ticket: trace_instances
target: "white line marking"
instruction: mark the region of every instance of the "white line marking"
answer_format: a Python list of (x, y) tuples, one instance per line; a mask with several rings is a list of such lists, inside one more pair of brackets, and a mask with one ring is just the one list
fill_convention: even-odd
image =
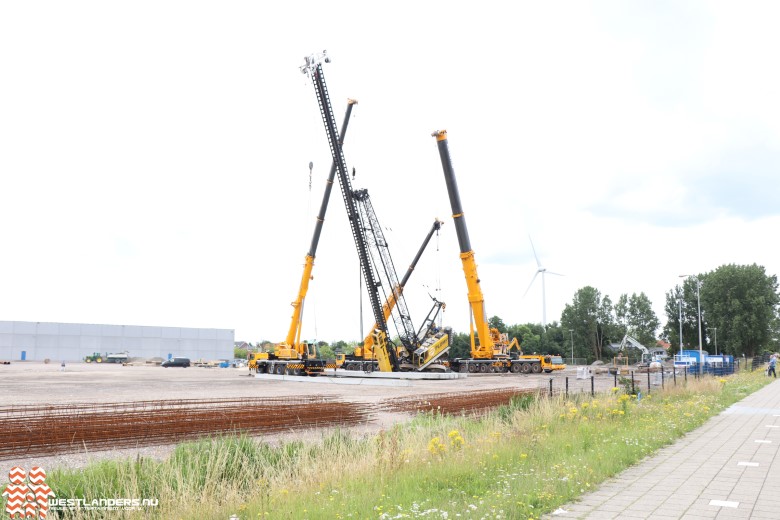
[(776, 425), (766, 425), (767, 428), (780, 428), (780, 426)]
[(711, 499), (710, 504), (711, 505), (721, 507), (737, 508), (739, 504), (739, 502), (730, 501), (712, 500)]
[(759, 463), (755, 462), (750, 462), (740, 461), (739, 463), (738, 461), (738, 466), (742, 466), (755, 467), (759, 466)]
[(772, 442), (771, 440), (764, 440), (758, 439), (760, 440), (755, 440), (756, 443), (766, 443), (768, 444)]

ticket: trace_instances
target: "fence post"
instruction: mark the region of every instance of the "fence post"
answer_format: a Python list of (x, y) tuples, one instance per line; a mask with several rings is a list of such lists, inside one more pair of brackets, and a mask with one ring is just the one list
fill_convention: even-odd
[(673, 366), (673, 373), (674, 385), (676, 388), (676, 367)]
[(591, 393), (592, 397), (595, 397), (595, 385), (594, 381), (595, 377), (593, 376), (591, 376)]
[(549, 381), (549, 385), (550, 397), (554, 396), (553, 395), (553, 380), (551, 377)]
[(614, 387), (617, 387), (617, 374), (618, 368), (616, 368), (614, 376)]
[(634, 384), (634, 370), (630, 371), (631, 379), (632, 394), (636, 394)]
[(661, 384), (663, 390), (664, 388), (664, 370), (662, 365), (661, 372)]
[(568, 398), (569, 388), (569, 383), (568, 376), (566, 376), (565, 379), (565, 389), (566, 395)]
[(684, 378), (686, 385), (687, 383), (687, 376), (688, 368), (686, 365), (684, 368)]
[(648, 389), (648, 394), (650, 393), (651, 389), (651, 384), (650, 369), (648, 365), (647, 377)]

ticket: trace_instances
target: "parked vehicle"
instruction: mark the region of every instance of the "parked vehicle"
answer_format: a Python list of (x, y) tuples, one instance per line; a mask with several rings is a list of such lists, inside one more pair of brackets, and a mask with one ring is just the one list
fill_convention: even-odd
[(175, 357), (162, 362), (161, 366), (165, 368), (172, 367), (181, 367), (183, 368), (190, 367), (191, 363), (190, 364), (190, 359), (186, 358), (181, 358)]
[(104, 359), (104, 358), (108, 354), (104, 355), (98, 352), (94, 352), (94, 353), (85, 357), (84, 360), (87, 363), (93, 363), (91, 362), (102, 363)]

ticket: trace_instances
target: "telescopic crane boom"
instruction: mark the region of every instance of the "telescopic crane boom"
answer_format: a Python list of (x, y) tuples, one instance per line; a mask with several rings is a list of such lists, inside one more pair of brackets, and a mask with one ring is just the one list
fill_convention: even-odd
[(468, 298), (471, 310), (470, 334), (471, 338), (471, 359), (455, 360), (451, 363), (454, 369), (473, 372), (502, 371), (522, 372), (526, 373), (539, 370), (535, 370), (534, 364), (539, 365), (539, 361), (518, 359), (510, 360), (509, 345), (506, 334), (501, 334), (496, 328), (490, 329), (486, 315), (485, 304), (469, 235), (449, 152), (446, 129), (432, 133), (436, 139), (444, 174), (460, 250), (460, 256), (468, 290)]
[[(285, 340), (276, 345), (273, 353), (258, 353), (250, 362), (250, 368), (259, 372), (276, 373), (299, 373), (303, 371), (310, 373), (321, 372), (324, 364), (314, 360), (316, 353), (315, 345), (300, 341), (304, 304), (312, 274), (318, 245), (323, 226), (337, 167), (335, 161), (331, 166), (327, 180), (319, 212), (317, 216), (309, 250), (306, 256), (298, 294), (295, 300), (291, 303), (293, 310), (290, 326)], [(346, 111), (338, 144), (343, 145), (351, 115), (352, 110), (357, 101), (348, 98)]]

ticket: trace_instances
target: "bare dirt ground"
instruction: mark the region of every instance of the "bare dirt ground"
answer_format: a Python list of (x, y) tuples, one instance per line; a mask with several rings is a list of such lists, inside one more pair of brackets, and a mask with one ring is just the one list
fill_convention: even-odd
[[(447, 380), (413, 380), (394, 386), (365, 384), (357, 385), (329, 384), (314, 376), (303, 381), (285, 381), (254, 378), (247, 368), (164, 368), (157, 366), (124, 366), (117, 364), (70, 363), (61, 371), (60, 365), (35, 362), (17, 362), (10, 365), (0, 365), (0, 408), (21, 405), (50, 405), (189, 399), (325, 396), (357, 403), (372, 403), (399, 398), (445, 393), (509, 389), (537, 389), (549, 392), (551, 381), (555, 393), (564, 392), (568, 381), (568, 392), (591, 392), (591, 379), (576, 379), (576, 366), (554, 374), (470, 374), (467, 378)], [(0, 468), (17, 464), (25, 466), (41, 465), (47, 468), (62, 467), (81, 467), (95, 460), (143, 456), (161, 458), (169, 454), (173, 446), (167, 445), (95, 452), (85, 449), (81, 452), (55, 455), (30, 459), (21, 454), (11, 460), (0, 461)], [(409, 415), (398, 413), (378, 413), (367, 423), (354, 429), (358, 432), (373, 432), (408, 419)], [(614, 385), (614, 377), (608, 374), (595, 374), (592, 382), (596, 392), (606, 391)], [(292, 434), (299, 438), (321, 438), (323, 431), (299, 431), (284, 435), (287, 439)], [(274, 441), (273, 435), (264, 440)]]

